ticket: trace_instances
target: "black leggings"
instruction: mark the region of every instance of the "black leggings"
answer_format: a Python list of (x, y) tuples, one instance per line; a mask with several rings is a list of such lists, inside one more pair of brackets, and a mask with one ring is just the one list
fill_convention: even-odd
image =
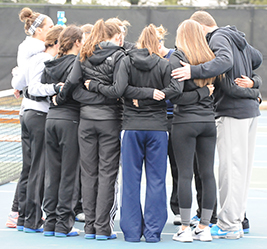
[(191, 123), (173, 124), (172, 129), (172, 143), (176, 162), (178, 169), (178, 196), (180, 208), (191, 209), (192, 199), (192, 192), (191, 185), (193, 174), (193, 170), (194, 154), (196, 153), (199, 163), (198, 168), (202, 183), (203, 192), (202, 193), (202, 208), (206, 209), (213, 210), (216, 198), (216, 185), (213, 171), (216, 136), (216, 130), (215, 123), (209, 122), (205, 123)]

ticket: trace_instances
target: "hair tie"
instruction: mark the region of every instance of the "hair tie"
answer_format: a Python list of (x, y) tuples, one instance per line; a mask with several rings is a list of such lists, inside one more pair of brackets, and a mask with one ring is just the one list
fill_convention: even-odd
[(28, 33), (31, 35), (33, 35), (35, 32), (38, 26), (39, 27), (40, 25), (46, 17), (46, 15), (40, 14), (35, 20), (28, 30)]

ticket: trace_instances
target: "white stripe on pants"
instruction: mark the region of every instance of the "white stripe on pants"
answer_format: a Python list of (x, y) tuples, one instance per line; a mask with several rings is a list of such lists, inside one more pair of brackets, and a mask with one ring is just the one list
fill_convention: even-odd
[(217, 130), (217, 146), (219, 157), (219, 193), (221, 209), (218, 215), (218, 220), (217, 225), (223, 230), (227, 230), (234, 231), (239, 229), (244, 218), (244, 213), (246, 209), (246, 204), (253, 163), (257, 125), (257, 118), (239, 119), (228, 117), (222, 117), (216, 120)]

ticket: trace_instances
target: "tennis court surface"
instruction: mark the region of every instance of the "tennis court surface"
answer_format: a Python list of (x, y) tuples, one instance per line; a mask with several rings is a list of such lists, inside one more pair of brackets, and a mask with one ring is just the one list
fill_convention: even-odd
[[(162, 241), (158, 243), (146, 243), (144, 240), (138, 243), (133, 243), (125, 242), (119, 226), (119, 211), (116, 217), (115, 228), (118, 238), (114, 240), (104, 241), (88, 240), (84, 239), (83, 227), (84, 223), (76, 222), (75, 226), (82, 231), (79, 237), (58, 238), (54, 237), (45, 237), (41, 234), (26, 234), (23, 232), (19, 232), (15, 229), (6, 228), (5, 224), (7, 216), (10, 211), (11, 206), (16, 184), (15, 182), (8, 183), (0, 186), (0, 198), (1, 202), (0, 209), (0, 249), (5, 249), (9, 248), (14, 249), (65, 248), (86, 248), (90, 249), (109, 248), (114, 248), (118, 249), (123, 248), (131, 249), (156, 248), (168, 249), (177, 248), (188, 248), (193, 249), (198, 248), (246, 249), (254, 249), (267, 248), (267, 232), (266, 228), (267, 220), (267, 158), (266, 154), (267, 150), (267, 111), (263, 110), (260, 118), (259, 118), (254, 166), (250, 188), (247, 209), (247, 216), (250, 221), (250, 233), (246, 235), (242, 239), (236, 240), (215, 239), (211, 242), (202, 242), (196, 241), (187, 244), (174, 241), (172, 239), (173, 234), (177, 231), (177, 227), (172, 224), (174, 216), (171, 212), (168, 205), (168, 220), (162, 234)], [(171, 192), (171, 178), (170, 171), (168, 171), (166, 180), (167, 184), (167, 194), (169, 199)], [(192, 208), (192, 216), (195, 216), (196, 204), (195, 197)], [(144, 200), (145, 184), (143, 179), (142, 190), (142, 201)], [(218, 162), (216, 155), (215, 166), (215, 172), (217, 172)], [(0, 166), (2, 165), (2, 161), (0, 161)]]

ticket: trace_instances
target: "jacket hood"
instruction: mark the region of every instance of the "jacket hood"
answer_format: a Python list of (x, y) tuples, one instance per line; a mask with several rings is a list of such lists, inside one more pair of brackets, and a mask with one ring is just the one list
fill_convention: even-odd
[(61, 80), (63, 76), (69, 69), (69, 68), (73, 66), (73, 63), (76, 57), (76, 55), (72, 54), (68, 55), (65, 55), (57, 59), (55, 58), (49, 61), (46, 61), (45, 64), (45, 69), (46, 73), (52, 77), (53, 79), (57, 79), (59, 81)]
[(109, 42), (102, 42), (98, 45), (96, 45), (95, 52), (94, 50), (93, 55), (88, 58), (88, 59), (92, 65), (96, 66), (100, 64), (107, 58), (111, 55), (118, 50), (123, 50), (123, 48), (113, 43)]
[(144, 48), (145, 49), (134, 49), (128, 52), (129, 57), (132, 65), (139, 70), (145, 71), (149, 71), (156, 66), (160, 59), (160, 57), (153, 53), (154, 54), (150, 55), (148, 49)]
[(41, 52), (45, 51), (45, 43), (42, 41), (38, 39), (34, 38), (30, 36), (27, 36), (23, 42), (19, 45), (18, 50), (17, 62), (18, 66), (23, 66), (30, 57)]
[(234, 26), (225, 26), (227, 27), (222, 27), (217, 29), (211, 33), (207, 35), (207, 37), (208, 41), (211, 37), (213, 33), (215, 33), (219, 32), (223, 34), (232, 40), (235, 44), (239, 50), (244, 50), (245, 46), (246, 48), (247, 43), (245, 38), (245, 34), (242, 32), (238, 31), (236, 27)]

